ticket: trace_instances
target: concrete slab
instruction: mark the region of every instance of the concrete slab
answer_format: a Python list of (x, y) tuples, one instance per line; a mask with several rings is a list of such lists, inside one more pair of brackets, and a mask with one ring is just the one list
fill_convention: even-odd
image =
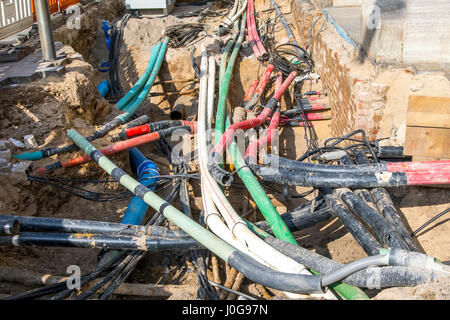
[(358, 45), (362, 43), (361, 34), (361, 6), (350, 6), (348, 7), (328, 7), (323, 9), (323, 10), (327, 17), (333, 24), (344, 39), (349, 42), (353, 45), (357, 44)]
[(361, 4), (361, 0), (333, 0), (333, 6), (336, 7), (341, 7), (356, 6), (360, 6)]
[(54, 62), (48, 62), (42, 61), (42, 54), (41, 50), (36, 51), (33, 53), (16, 62), (0, 63), (0, 85), (16, 84), (33, 81), (39, 78), (45, 78), (49, 76), (63, 74), (65, 70), (64, 64), (68, 62), (63, 49), (64, 45), (60, 42), (56, 42), (55, 46), (58, 59)]

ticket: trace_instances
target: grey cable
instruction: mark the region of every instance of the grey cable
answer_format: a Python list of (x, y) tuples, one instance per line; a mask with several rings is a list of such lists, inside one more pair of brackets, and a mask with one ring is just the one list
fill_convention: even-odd
[(343, 279), (354, 273), (372, 266), (386, 266), (387, 264), (382, 260), (387, 255), (379, 255), (375, 256), (371, 256), (357, 260), (347, 264), (344, 266), (328, 274), (322, 276), (322, 286), (327, 286), (342, 280)]

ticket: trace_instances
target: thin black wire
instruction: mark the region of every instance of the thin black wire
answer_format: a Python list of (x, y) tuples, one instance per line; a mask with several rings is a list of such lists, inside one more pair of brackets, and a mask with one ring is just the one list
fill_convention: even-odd
[(418, 229), (411, 233), (410, 237), (414, 237), (422, 230), (427, 226), (447, 213), (450, 212), (450, 208), (447, 208), (447, 209), (440, 213), (435, 216), (429, 220), (421, 226)]

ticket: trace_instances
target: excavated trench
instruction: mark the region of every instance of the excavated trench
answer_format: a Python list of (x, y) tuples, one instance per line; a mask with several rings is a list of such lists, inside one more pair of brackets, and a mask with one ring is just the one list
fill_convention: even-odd
[[(108, 75), (97, 70), (102, 61), (107, 60), (107, 51), (101, 26), (101, 19), (119, 21), (123, 12), (114, 7), (103, 17), (99, 17), (85, 33), (66, 37), (71, 41), (64, 42), (64, 36), (55, 37), (64, 43), (68, 61), (64, 75), (2, 88), (0, 99), (0, 138), (22, 140), (26, 134), (34, 134), (39, 147), (58, 147), (71, 143), (64, 132), (69, 128), (74, 128), (86, 137), (99, 126), (119, 114), (112, 104), (99, 95), (96, 85)], [(52, 186), (28, 180), (23, 168), (15, 172), (3, 173), (0, 185), (0, 213), (19, 215), (120, 222), (130, 199), (101, 202), (82, 199)], [(168, 119), (170, 112), (178, 105), (184, 105), (184, 117), (195, 121), (197, 112), (198, 82), (190, 56), (192, 48), (169, 48), (155, 84), (137, 113), (149, 116), (151, 122)], [(151, 48), (161, 37), (164, 29), (169, 25), (196, 22), (196, 17), (181, 19), (171, 15), (161, 18), (130, 18), (124, 30), (119, 61), (120, 82), (124, 92), (128, 91), (142, 74), (147, 64)], [(24, 269), (40, 274), (66, 276), (68, 265), (79, 265), (83, 274), (92, 270), (98, 262), (99, 249), (26, 247), (0, 248), (0, 261), (2, 266)], [(341, 263), (347, 263), (366, 255), (360, 246), (336, 218), (295, 233), (295, 237), (300, 245)], [(197, 282), (194, 270), (187, 253), (166, 252), (162, 253), (149, 253), (139, 263), (127, 281), (131, 283), (152, 283), (196, 286)], [(448, 190), (440, 188), (407, 187), (389, 189), (390, 193), (406, 224), (412, 231), (436, 213), (446, 208), (448, 201)], [(248, 86), (265, 70), (253, 56), (249, 45), (245, 42), (235, 66), (227, 105), (232, 108), (240, 105)], [(434, 299), (449, 298), (448, 282), (405, 289), (368, 290), (369, 297), (393, 299), (406, 298)], [(415, 241), (423, 251), (444, 261), (450, 261), (449, 244), (450, 225), (441, 224)], [(280, 132), (280, 155), (290, 159), (297, 158), (306, 151), (303, 128), (284, 128)], [(251, 221), (259, 221), (263, 218), (247, 191), (230, 189), (225, 192), (233, 207)], [(93, 162), (70, 168), (57, 170), (48, 176), (72, 179), (106, 179), (107, 175)], [(200, 45), (205, 44), (219, 66), (223, 42), (227, 38), (207, 37), (194, 45), (194, 58), (196, 65), (200, 64)], [(281, 214), (313, 199), (314, 194), (303, 198), (286, 200), (282, 193), (268, 194), (277, 211)], [(157, 163), (162, 175), (170, 174), (169, 162), (152, 143), (139, 148), (145, 155)], [(193, 214), (196, 219), (202, 208), (200, 183), (192, 178), (189, 183), (189, 192)], [(281, 295), (277, 290), (266, 290), (245, 279), (240, 291), (267, 298)], [(22, 283), (0, 282), (0, 295), (7, 296), (35, 288)], [(84, 185), (90, 190), (96, 192), (125, 192), (124, 188), (115, 183)], [(332, 120), (316, 122), (315, 128), (320, 142), (331, 136)], [(127, 151), (110, 157), (120, 168), (133, 175)], [(288, 1), (280, 1), (280, 5), (289, 22), (293, 19)], [(53, 157), (33, 162), (33, 168), (41, 167), (54, 162), (59, 157)], [(270, 0), (259, 0), (254, 2), (257, 10), (270, 9)], [(275, 31), (276, 40), (283, 44), (288, 39), (282, 27)], [(191, 291), (173, 295), (170, 299), (195, 299)], [(307, 90), (328, 89), (320, 82), (309, 81)], [(225, 263), (219, 263), (221, 280), (225, 279), (229, 270)], [(106, 137), (95, 141), (95, 147), (101, 147), (110, 144)], [(58, 159), (66, 160), (83, 153), (77, 152), (63, 155)], [(310, 189), (290, 187), (290, 192), (299, 194)], [(175, 13), (184, 12), (189, 7), (176, 7)], [(197, 172), (197, 162), (191, 161), (192, 172)], [(149, 209), (147, 216), (152, 216), (155, 210)], [(166, 198), (168, 189), (159, 194)], [(113, 296), (117, 298), (134, 298), (131, 296)], [(207, 273), (213, 278), (211, 267)], [(162, 297), (154, 296), (147, 299), (157, 299)], [(73, 47), (84, 54), (76, 53)], [(181, 207), (176, 200), (174, 206)]]

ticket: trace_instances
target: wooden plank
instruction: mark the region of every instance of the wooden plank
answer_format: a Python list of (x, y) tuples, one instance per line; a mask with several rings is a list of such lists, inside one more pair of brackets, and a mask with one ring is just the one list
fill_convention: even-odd
[(407, 126), (416, 127), (450, 128), (450, 98), (444, 97), (438, 97), (418, 96), (410, 95), (409, 100), (407, 118)]
[(415, 157), (437, 157), (441, 159), (450, 159), (450, 148), (448, 147), (450, 139), (450, 129), (438, 128), (410, 127), (406, 127), (406, 132), (404, 152), (405, 155), (409, 155)]

